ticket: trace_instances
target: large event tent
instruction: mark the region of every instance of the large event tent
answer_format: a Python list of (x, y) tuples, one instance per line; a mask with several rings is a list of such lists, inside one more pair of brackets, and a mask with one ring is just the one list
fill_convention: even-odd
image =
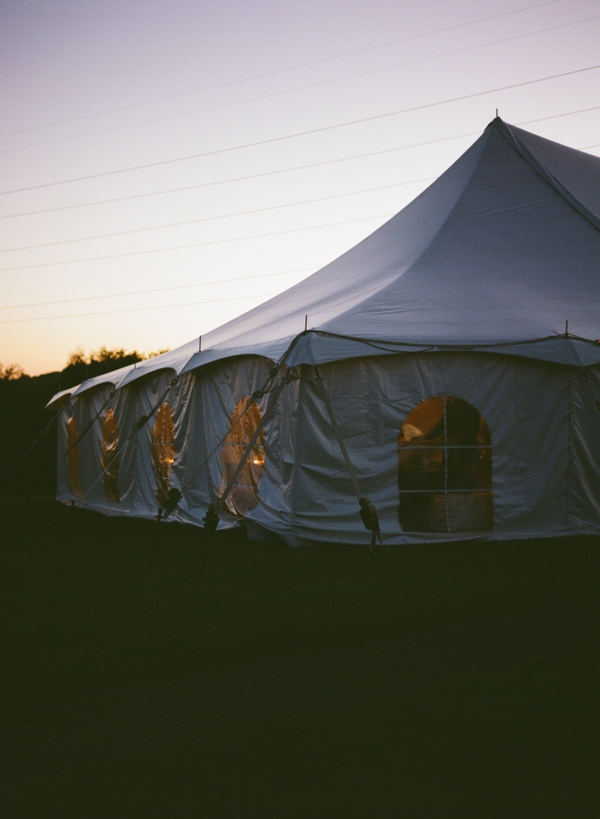
[(58, 499), (111, 514), (153, 517), (173, 486), (183, 494), (170, 519), (199, 523), (246, 457), (226, 502), (225, 523), (244, 519), (251, 530), (276, 532), (290, 543), (328, 541), (365, 542), (365, 533), (358, 515), (356, 481), (377, 507), (385, 543), (480, 537), (494, 539), (600, 532), (600, 159), (528, 133), (496, 118), (466, 153), (412, 203), (358, 245), (304, 281), (201, 338), (167, 354), (89, 381), (52, 399), (61, 405), (59, 420)]

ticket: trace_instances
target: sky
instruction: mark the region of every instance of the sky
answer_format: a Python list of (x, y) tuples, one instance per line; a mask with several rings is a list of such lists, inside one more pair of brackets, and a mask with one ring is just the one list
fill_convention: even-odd
[(420, 0), (333, 0), (275, 1), (107, 0), (1, 0), (0, 15), (0, 364), (20, 364), (31, 376), (63, 368), (71, 352), (105, 347), (148, 352), (176, 347), (216, 327), (295, 284), (355, 245), (416, 197), (475, 141), (497, 112), (507, 122), (600, 157), (600, 0)]

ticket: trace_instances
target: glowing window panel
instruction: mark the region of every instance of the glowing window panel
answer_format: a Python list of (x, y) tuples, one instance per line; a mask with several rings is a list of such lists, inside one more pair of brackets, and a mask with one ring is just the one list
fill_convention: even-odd
[(398, 484), (399, 492), (399, 520), (403, 531), (424, 532), (460, 532), (491, 531), (493, 522), (492, 473), (492, 450), (490, 434), (486, 422), (478, 411), (465, 400), (450, 395), (443, 395), (427, 399), (410, 412), (404, 423), (398, 440), (399, 456)]
[(152, 434), (152, 457), (157, 483), (157, 498), (160, 504), (166, 502), (175, 459), (175, 429), (171, 407), (165, 402), (159, 408), (156, 413)]
[(113, 409), (108, 409), (104, 416), (102, 424), (101, 465), (103, 472), (104, 492), (107, 501), (119, 503), (121, 499), (118, 480), (120, 462), (118, 455), (119, 429), (117, 419)]
[[(248, 396), (238, 401), (230, 420), (230, 432), (225, 440), (221, 454), (223, 467), (221, 484), (219, 488), (219, 495), (222, 495), (260, 423), (262, 416), (257, 404), (253, 403), (245, 413), (249, 398)], [(233, 514), (243, 516), (258, 504), (258, 486), (264, 472), (265, 452), (264, 435), (261, 431), (252, 450), (241, 471), (231, 492), (226, 500), (226, 505)]]

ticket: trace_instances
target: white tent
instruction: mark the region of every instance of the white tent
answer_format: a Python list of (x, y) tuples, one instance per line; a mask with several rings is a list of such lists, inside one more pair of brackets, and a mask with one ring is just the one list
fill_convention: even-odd
[[(361, 243), (301, 283), (203, 337), (163, 356), (87, 381), (72, 391), (60, 414), (58, 499), (112, 514), (152, 517), (171, 486), (183, 494), (171, 518), (198, 523), (232, 479), (225, 517), (276, 532), (290, 543), (322, 541), (365, 542), (365, 533), (357, 513), (357, 494), (368, 495), (378, 510), (384, 541), (396, 543), (476, 537), (497, 539), (600, 531), (600, 159), (511, 127), (497, 117), (468, 151), (417, 199)], [(234, 472), (243, 454), (248, 458), (236, 477)]]

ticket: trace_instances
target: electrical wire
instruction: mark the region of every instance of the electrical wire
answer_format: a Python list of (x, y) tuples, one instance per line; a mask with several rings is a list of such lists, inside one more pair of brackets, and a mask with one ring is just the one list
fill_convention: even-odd
[(413, 180), (338, 194), (259, 208), (227, 214), (217, 215), (179, 222), (133, 229), (73, 239), (61, 240), (33, 245), (12, 248), (0, 249), (0, 253), (6, 253), (43, 248), (75, 243), (135, 234), (146, 232), (185, 226), (223, 219), (249, 215), (308, 204), (312, 204), (350, 196), (381, 191), (409, 184), (416, 184), (434, 180), (437, 177), (427, 177)]
[(271, 298), (278, 293), (269, 293), (267, 294), (253, 294), (245, 296), (231, 297), (219, 299), (180, 303), (176, 304), (168, 304), (112, 310), (74, 314), (68, 314), (56, 316), (35, 317), (18, 319), (0, 320), (0, 324), (6, 324), (23, 323), (35, 321), (60, 320), (116, 314), (136, 312), (142, 312), (151, 310), (177, 308), (182, 307), (221, 303), (251, 299), (256, 298)]
[(395, 214), (383, 214), (383, 215), (364, 217), (336, 222), (277, 231), (223, 239), (206, 242), (194, 243), (169, 247), (135, 251), (123, 253), (51, 262), (46, 262), (35, 264), (1, 268), (0, 272), (6, 272), (27, 269), (44, 268), (50, 266), (77, 264), (85, 262), (102, 261), (111, 259), (122, 258), (168, 251), (188, 249), (204, 246), (228, 243), (291, 233), (344, 225), (348, 224), (381, 219), (388, 219)]
[[(121, 309), (117, 310), (98, 311), (93, 313), (69, 314), (58, 316), (39, 317), (10, 320), (0, 320), (0, 324), (18, 323), (42, 320), (49, 320), (86, 317), (129, 312), (138, 312), (153, 309), (165, 309), (225, 302), (240, 300), (250, 298), (271, 298), (280, 295), (282, 291), (268, 294), (253, 294), (246, 296), (234, 297), (211, 300), (205, 300), (194, 302), (187, 301), (183, 303)], [(313, 287), (319, 283), (308, 276), (307, 278), (298, 282), (295, 286), (297, 293), (302, 289)], [(380, 285), (376, 284), (369, 290), (363, 292), (363, 296), (379, 290)], [(347, 300), (338, 301), (338, 307), (353, 301), (354, 296), (350, 296)], [(344, 279), (345, 275), (329, 277), (328, 282)], [(246, 278), (259, 278), (255, 276)]]
[(403, 114), (476, 98), (490, 94), (541, 83), (598, 69), (600, 64), (599, 64), (521, 82), (469, 94), (432, 102), (336, 124), (266, 139), (227, 148), (221, 148), (206, 152), (149, 163), (103, 172), (4, 191), (0, 191), (0, 195), (4, 195), (42, 189), (55, 186), (111, 176), (141, 170), (145, 170), (200, 158), (228, 153), (248, 148), (272, 144), (295, 138), (326, 132), (363, 123), (378, 121)]
[(210, 90), (222, 88), (241, 83), (276, 75), (285, 72), (323, 63), (329, 61), (370, 51), (454, 30), (516, 14), (561, 2), (563, 0), (548, 0), (540, 3), (514, 10), (434, 30), (389, 41), (376, 45), (353, 50), (330, 56), (246, 77), (171, 95), (131, 104), (64, 119), (26, 128), (0, 133), (0, 137), (23, 133), (112, 113), (118, 112), (156, 103), (184, 97)]
[(306, 268), (262, 274), (201, 282), (190, 284), (123, 292), (108, 294), (74, 298), (24, 304), (18, 305), (0, 306), (0, 311), (5, 310), (24, 309), (28, 308), (49, 306), (86, 301), (92, 301), (113, 298), (119, 298), (142, 294), (163, 292), (229, 283), (233, 283), (305, 272), (314, 271), (318, 266), (314, 266)]
[[(481, 130), (462, 133), (457, 135), (398, 146), (391, 148), (327, 160), (244, 176), (225, 179), (168, 189), (86, 202), (13, 214), (0, 215), (0, 220), (25, 216), (39, 215), (84, 207), (89, 207), (169, 194), (189, 191), (209, 187), (256, 179), (274, 175), (302, 170), (359, 159), (371, 157), (413, 148), (426, 146), (439, 143), (479, 135)], [(515, 126), (520, 126), (600, 110), (600, 106), (593, 106), (582, 109), (516, 122)], [(598, 146), (586, 146), (583, 150)]]
[(600, 14), (591, 17), (537, 30), (440, 53), (381, 67), (304, 85), (234, 101), (170, 115), (110, 127), (87, 132), (24, 145), (0, 149), (0, 154), (40, 147), (113, 132), (172, 120), (264, 100), (300, 91), (312, 89), (335, 83), (372, 75), (378, 73), (460, 54), (537, 35), (554, 31), (581, 24), (595, 21), (600, 19)]
[[(186, 186), (139, 194), (132, 194), (125, 196), (46, 209), (15, 214), (0, 215), (0, 219), (15, 218), (23, 216), (36, 215), (83, 207), (107, 204), (160, 195), (183, 192), (208, 187), (262, 178), (274, 175), (319, 167), (327, 165), (380, 155), (416, 147), (420, 147), (472, 136), (482, 133), (478, 130), (448, 137), (444, 137), (406, 145), (344, 157), (335, 158), (318, 162), (244, 176)], [(410, 182), (401, 184), (410, 184)]]

